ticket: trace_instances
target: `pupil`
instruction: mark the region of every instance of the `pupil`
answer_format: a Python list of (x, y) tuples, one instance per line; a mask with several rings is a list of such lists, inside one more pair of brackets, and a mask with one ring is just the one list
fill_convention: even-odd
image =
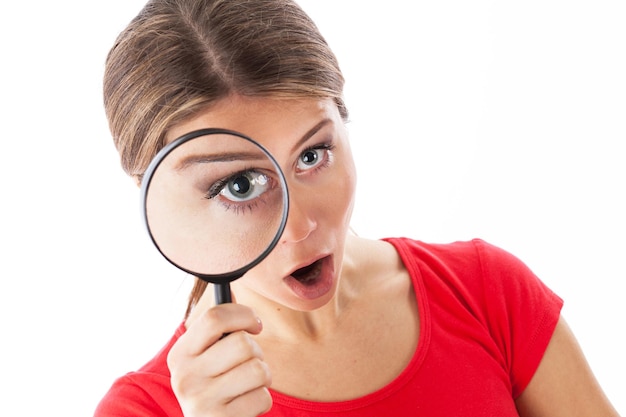
[(310, 164), (316, 161), (317, 157), (317, 155), (315, 152), (309, 151), (303, 155), (303, 162), (307, 163), (305, 164)]
[(244, 195), (248, 193), (251, 187), (251, 183), (249, 179), (245, 177), (242, 176), (234, 180), (231, 186), (231, 190), (235, 193), (242, 194)]

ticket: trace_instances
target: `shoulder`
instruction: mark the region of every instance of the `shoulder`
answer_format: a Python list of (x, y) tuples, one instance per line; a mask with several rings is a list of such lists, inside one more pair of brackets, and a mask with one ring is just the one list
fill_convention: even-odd
[(148, 362), (137, 371), (128, 373), (115, 381), (97, 406), (94, 417), (122, 417), (126, 416), (141, 417), (149, 417), (165, 416), (170, 417), (183, 416), (171, 387), (169, 371), (166, 362), (167, 355), (171, 347), (184, 331), (185, 327), (182, 323), (167, 344)]
[(404, 237), (373, 240), (352, 237), (348, 242), (344, 267), (348, 271), (356, 271), (356, 275), (362, 279), (366, 277), (368, 282), (383, 285), (393, 282), (392, 277), (403, 277), (409, 276), (414, 285), (419, 284), (425, 279), (430, 283), (435, 278), (444, 284), (466, 286), (479, 285), (486, 280), (501, 279), (500, 273), (526, 275), (533, 275), (530, 271), (519, 259), (502, 249), (479, 239), (446, 243), (430, 243)]
[(412, 274), (419, 274), (425, 285), (441, 285), (449, 287), (456, 293), (474, 299), (488, 309), (498, 307), (506, 310), (519, 308), (523, 305), (534, 306), (546, 303), (551, 304), (555, 309), (560, 309), (562, 301), (523, 261), (506, 250), (480, 239), (447, 243), (427, 243), (405, 238), (384, 239), (394, 245), (409, 270), (413, 269)]
[(387, 240), (396, 247), (406, 264), (414, 263), (418, 276), (417, 283), (423, 287), (423, 298), (434, 317), (444, 317), (447, 321), (452, 313), (458, 322), (476, 323), (488, 336), (509, 375), (514, 396), (519, 395), (529, 382), (543, 355), (559, 319), (563, 301), (534, 274), (530, 268), (515, 256), (503, 249), (479, 239), (443, 244), (431, 244), (402, 238)]
[(439, 243), (426, 242), (405, 237), (390, 237), (382, 240), (389, 243), (404, 257), (411, 257), (430, 262), (438, 260), (446, 263), (457, 264), (464, 264), (481, 262), (483, 258), (497, 259), (502, 261), (511, 260), (518, 260), (513, 255), (503, 249), (478, 238), (462, 241)]
[(348, 279), (352, 286), (368, 292), (372, 291), (379, 295), (387, 291), (397, 292), (399, 291), (403, 293), (411, 288), (411, 281), (403, 261), (392, 244), (383, 240), (374, 240), (351, 236), (347, 241), (342, 270), (342, 279)]
[(169, 417), (182, 416), (178, 403), (171, 389), (169, 376), (139, 372), (134, 372), (117, 379), (98, 405), (94, 417), (130, 416), (137, 417), (148, 417), (165, 416)]
[(512, 290), (516, 287), (527, 285), (537, 285), (543, 288), (543, 284), (527, 265), (517, 257), (506, 250), (480, 239), (447, 243), (428, 243), (407, 238), (388, 238), (384, 240), (392, 244), (398, 252), (402, 260), (409, 270), (414, 269), (426, 275), (435, 275), (451, 283), (457, 282), (461, 285), (470, 285), (505, 286)]

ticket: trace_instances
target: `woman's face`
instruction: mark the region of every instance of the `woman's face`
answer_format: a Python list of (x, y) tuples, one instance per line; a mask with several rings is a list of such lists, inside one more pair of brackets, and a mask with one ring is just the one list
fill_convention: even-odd
[(265, 147), (274, 157), (283, 170), (289, 190), (290, 203), (287, 224), (279, 243), (266, 259), (232, 284), (237, 298), (247, 292), (296, 310), (309, 311), (325, 305), (335, 294), (342, 263), (345, 239), (348, 232), (354, 197), (356, 174), (345, 127), (333, 100), (254, 98), (234, 96), (222, 100), (194, 118), (175, 126), (167, 135), (168, 142), (191, 131), (206, 128), (222, 128), (237, 131), (254, 139)]

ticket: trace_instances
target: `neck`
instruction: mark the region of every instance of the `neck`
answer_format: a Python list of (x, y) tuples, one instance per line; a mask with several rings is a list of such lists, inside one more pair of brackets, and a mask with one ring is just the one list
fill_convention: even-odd
[[(344, 254), (336, 290), (327, 303), (320, 307), (312, 310), (298, 310), (275, 302), (261, 294), (248, 288), (239, 281), (235, 281), (231, 284), (233, 296), (233, 302), (251, 307), (263, 323), (263, 333), (258, 337), (287, 342), (292, 341), (296, 342), (306, 340), (317, 341), (329, 338), (338, 331), (342, 330), (342, 325), (346, 320), (346, 315), (351, 314), (353, 304), (358, 301), (360, 292), (362, 292), (363, 279), (358, 279), (355, 267), (358, 262), (349, 252)], [(209, 285), (187, 319), (186, 324), (190, 323), (215, 305), (213, 285)]]
[[(346, 314), (355, 300), (358, 289), (351, 284), (351, 267), (346, 267), (345, 257), (344, 264), (340, 273), (341, 277), (338, 282), (336, 291), (330, 300), (322, 306), (313, 310), (301, 311), (275, 302), (256, 292), (250, 290), (236, 281), (231, 283), (233, 302), (251, 307), (260, 318), (264, 329), (260, 337), (283, 341), (322, 340), (332, 336), (340, 328)], [(192, 311), (186, 321), (187, 326), (207, 310), (215, 306), (214, 290), (213, 285), (209, 285)]]
[(322, 340), (332, 336), (341, 326), (344, 316), (349, 309), (353, 298), (340, 280), (337, 290), (332, 298), (324, 305), (316, 309), (308, 311), (296, 310), (269, 300), (258, 294), (247, 291), (237, 291), (237, 302), (253, 307), (263, 322), (264, 328), (261, 337), (270, 339), (287, 341), (291, 340), (295, 342), (305, 340)]

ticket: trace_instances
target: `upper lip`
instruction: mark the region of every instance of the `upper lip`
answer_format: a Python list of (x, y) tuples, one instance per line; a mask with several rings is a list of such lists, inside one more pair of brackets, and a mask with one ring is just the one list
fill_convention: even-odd
[(317, 257), (312, 260), (307, 261), (300, 264), (291, 270), (286, 276), (287, 277), (292, 276), (294, 272), (295, 272), (300, 269), (308, 266), (320, 260), (322, 260), (330, 256), (329, 254), (324, 254)]

